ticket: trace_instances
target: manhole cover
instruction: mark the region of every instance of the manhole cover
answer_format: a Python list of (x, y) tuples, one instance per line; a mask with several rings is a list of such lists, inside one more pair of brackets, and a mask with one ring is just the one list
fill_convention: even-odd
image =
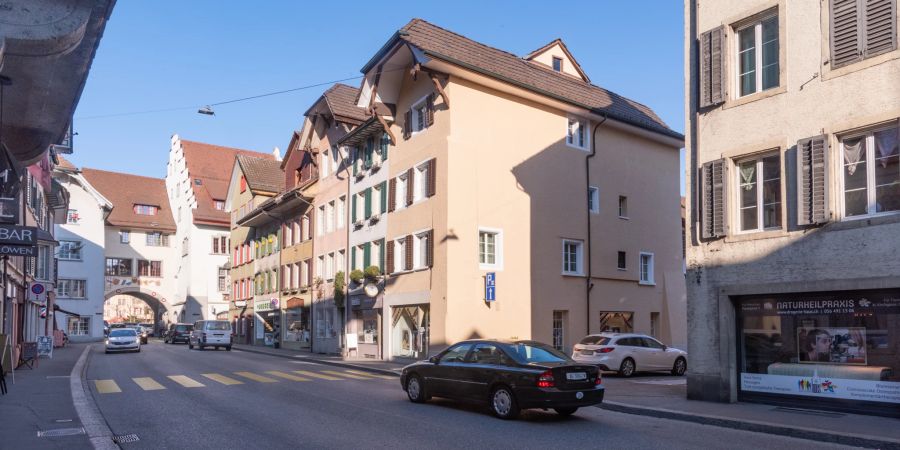
[(85, 433), (84, 428), (81, 427), (77, 428), (64, 428), (49, 430), (42, 431), (38, 431), (37, 436), (40, 437), (56, 437), (65, 436), (80, 435)]
[(113, 441), (117, 443), (128, 443), (135, 442), (139, 441), (139, 437), (135, 434), (129, 434), (125, 435), (114, 436)]

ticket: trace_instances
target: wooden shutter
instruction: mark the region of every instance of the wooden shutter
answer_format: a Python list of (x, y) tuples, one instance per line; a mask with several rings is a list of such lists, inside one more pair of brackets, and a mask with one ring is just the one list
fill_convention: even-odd
[(725, 27), (721, 26), (701, 34), (700, 41), (699, 69), (700, 75), (700, 107), (702, 108), (724, 103), (727, 93), (726, 87), (725, 52)]
[(385, 181), (381, 183), (380, 194), (380, 213), (383, 214), (387, 212), (388, 196), (387, 182)]
[(414, 189), (415, 185), (414, 181), (415, 171), (412, 167), (407, 171), (406, 192), (406, 205), (408, 206), (412, 204), (414, 199)]
[(384, 275), (386, 267), (385, 264), (385, 239), (379, 239), (379, 245), (378, 266)]
[(429, 94), (426, 100), (425, 116), (425, 121), (426, 127), (433, 125), (434, 121), (434, 93)]
[(428, 165), (427, 195), (427, 197), (431, 197), (435, 195), (436, 185), (436, 159), (432, 158), (434, 159), (429, 160)]
[(372, 188), (367, 188), (364, 192), (364, 218), (369, 219), (372, 215)]
[(307, 274), (307, 284), (308, 286), (313, 284), (313, 265), (312, 260), (311, 258), (306, 260)]
[(389, 181), (388, 199), (387, 204), (388, 212), (393, 212), (395, 208), (396, 196), (396, 178), (391, 178)]
[(859, 0), (830, 0), (830, 30), (831, 64), (832, 68), (836, 68), (859, 61), (862, 57)]
[(409, 108), (404, 114), (403, 137), (405, 140), (411, 138), (412, 116), (412, 112)]
[(387, 161), (388, 157), (388, 152), (390, 144), (390, 137), (386, 132), (382, 134), (381, 141), (381, 158), (382, 162)]
[(828, 141), (826, 136), (823, 135), (800, 140), (797, 145), (798, 221), (798, 225), (806, 225), (821, 224), (827, 222), (830, 217), (828, 205), (828, 187), (829, 183), (828, 168)]
[(363, 244), (363, 266), (364, 268), (368, 268), (371, 264), (371, 244), (372, 243), (368, 242)]
[(433, 267), (434, 249), (434, 238), (433, 240), (434, 235), (433, 230), (429, 230), (426, 235), (427, 237), (426, 260), (426, 267)]
[(413, 244), (413, 235), (408, 235), (404, 238), (406, 239), (405, 258), (405, 265), (404, 270), (411, 270), (413, 267), (413, 257), (414, 253)]
[(355, 223), (357, 220), (357, 197), (359, 197), (355, 194), (351, 194), (351, 223)]
[(385, 273), (394, 273), (394, 242), (395, 241), (391, 240), (386, 242), (385, 251), (386, 256), (385, 267)]
[(360, 156), (360, 152), (357, 146), (352, 149), (352, 152), (353, 175), (355, 176), (358, 174), (359, 168), (358, 160)]
[(705, 163), (702, 167), (701, 183), (702, 237), (707, 239), (712, 238), (720, 238), (725, 236), (727, 228), (726, 222), (727, 218), (726, 197), (727, 192), (726, 185), (726, 162), (722, 159)]
[(357, 256), (356, 247), (351, 247), (350, 252), (351, 250), (351, 264), (350, 268), (352, 272), (353, 269), (354, 271), (357, 266), (357, 260), (356, 262)]
[(891, 51), (897, 48), (897, 0), (864, 0), (865, 16), (863, 21), (864, 49), (864, 54), (866, 58)]

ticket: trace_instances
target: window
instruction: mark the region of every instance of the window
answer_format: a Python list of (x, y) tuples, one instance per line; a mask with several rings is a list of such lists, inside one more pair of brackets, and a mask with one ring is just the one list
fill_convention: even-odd
[(167, 247), (168, 245), (168, 235), (163, 234), (159, 232), (148, 232), (146, 235), (146, 246)]
[(302, 261), (300, 277), (301, 275), (301, 286), (308, 286), (310, 282), (311, 277), (310, 276), (310, 264), (309, 260)]
[(660, 335), (660, 312), (650, 312), (650, 322), (651, 326), (650, 331), (650, 335), (658, 339)]
[(130, 242), (130, 234), (131, 234), (129, 230), (121, 230), (119, 231), (120, 243), (125, 244), (129, 244)]
[(502, 269), (502, 234), (501, 230), (482, 228), (479, 231), (479, 264), (481, 269)]
[(335, 255), (335, 266), (334, 270), (336, 274), (338, 272), (344, 270), (345, 266), (345, 250), (339, 250)]
[(588, 122), (585, 120), (574, 118), (569, 118), (568, 121), (566, 141), (567, 145), (582, 149), (587, 149), (589, 143), (588, 140)]
[(59, 260), (73, 260), (77, 261), (82, 259), (81, 248), (82, 250), (82, 244), (78, 241), (59, 240), (58, 257)]
[(51, 280), (50, 264), (52, 257), (52, 253), (50, 247), (42, 245), (38, 245), (38, 252), (36, 264), (35, 278), (41, 280)]
[(106, 258), (105, 265), (105, 274), (108, 276), (133, 276), (132, 265), (132, 259), (112, 258)]
[(70, 336), (88, 336), (90, 333), (90, 317), (73, 317), (69, 316), (67, 324), (67, 334)]
[(779, 228), (781, 224), (781, 195), (780, 172), (780, 158), (778, 154), (738, 162), (738, 174), (739, 218), (741, 231), (761, 231), (765, 229)]
[(583, 245), (583, 241), (567, 240), (563, 239), (563, 262), (562, 273), (565, 275), (582, 275)]
[(77, 210), (75, 209), (70, 209), (67, 212), (66, 224), (78, 224), (80, 220), (80, 217)]
[(553, 347), (557, 350), (564, 351), (565, 343), (565, 326), (567, 311), (553, 311), (552, 322)]
[(223, 211), (225, 208), (225, 201), (221, 200), (215, 200), (213, 201), (214, 205), (214, 208), (217, 210)]
[(407, 242), (405, 238), (399, 238), (394, 241), (395, 248), (393, 253), (394, 261), (394, 272), (401, 272), (409, 269), (406, 265), (406, 260)]
[(65, 298), (75, 298), (82, 299), (86, 297), (85, 293), (86, 291), (86, 280), (70, 279), (59, 279), (56, 286), (57, 296)]
[(414, 255), (413, 268), (416, 269), (424, 268), (428, 266), (428, 261), (429, 233), (425, 232), (415, 235), (414, 241)]
[(654, 277), (654, 255), (651, 253), (640, 252), (640, 284), (655, 284)]
[(329, 281), (333, 280), (334, 276), (334, 260), (335, 256), (333, 252), (326, 255), (325, 262), (325, 280)]
[(751, 24), (737, 30), (737, 57), (739, 94), (741, 97), (779, 86), (779, 52), (778, 15), (773, 15)]
[(552, 66), (553, 70), (557, 72), (561, 72), (562, 70), (563, 64), (563, 60), (559, 57), (553, 56), (552, 59)]
[(346, 204), (346, 196), (341, 196), (338, 200), (336, 206), (336, 216), (337, 228), (340, 229), (344, 228), (345, 224)]
[(883, 213), (900, 210), (900, 169), (898, 145), (900, 145), (900, 127), (896, 126), (841, 139), (843, 198), (844, 217), (852, 217)]
[(424, 199), (428, 196), (428, 185), (429, 181), (428, 179), (431, 175), (429, 172), (429, 163), (427, 162), (420, 165), (415, 169), (414, 182), (415, 185), (414, 190), (414, 200), (417, 201)]
[(162, 277), (161, 268), (161, 261), (156, 261), (138, 260), (138, 275), (145, 277)]
[(627, 196), (619, 196), (618, 205), (618, 218), (628, 218)]
[(334, 217), (335, 211), (335, 201), (330, 201), (332, 202), (327, 203), (325, 212), (326, 216), (326, 232), (332, 232), (334, 229), (335, 221)]
[(617, 252), (617, 269), (620, 270), (626, 270), (627, 268), (627, 256), (626, 252), (622, 251), (618, 251), (620, 252)]
[(218, 270), (218, 292), (226, 292), (228, 270), (220, 267)]
[(397, 210), (402, 209), (406, 207), (407, 200), (408, 178), (405, 173), (397, 177), (395, 185), (394, 204), (394, 209)]
[(897, 0), (830, 0), (830, 7), (830, 65), (834, 68), (845, 66), (877, 55), (895, 50), (897, 46), (897, 18), (896, 13), (898, 5)]
[(472, 344), (468, 343), (463, 343), (452, 347), (443, 354), (440, 358), (440, 363), (460, 363), (464, 362), (465, 358), (469, 351), (472, 347)]
[(317, 258), (315, 275), (318, 277), (322, 277), (324, 273), (325, 263), (325, 256), (323, 255)]
[(140, 215), (156, 215), (158, 211), (158, 206), (141, 204), (135, 204), (133, 208), (134, 213)]
[(317, 236), (321, 236), (323, 233), (324, 227), (325, 209), (325, 205), (323, 205), (318, 208), (318, 212), (316, 220), (316, 232)]
[(480, 343), (476, 345), (474, 350), (471, 354), (469, 361), (474, 364), (489, 365), (504, 365), (509, 363), (504, 353), (496, 345)]
[(331, 149), (331, 158), (332, 170), (336, 172), (337, 171), (339, 167), (340, 153), (338, 147), (334, 144)]
[(366, 194), (367, 190), (363, 190), (355, 194), (355, 203), (354, 201), (355, 211), (354, 218), (358, 221), (363, 220), (366, 216), (366, 210), (365, 206), (366, 202)]
[(595, 214), (599, 213), (599, 187), (590, 186), (588, 190), (588, 207), (590, 212)]
[(411, 131), (415, 133), (426, 129), (427, 99), (422, 99), (411, 107), (412, 124)]

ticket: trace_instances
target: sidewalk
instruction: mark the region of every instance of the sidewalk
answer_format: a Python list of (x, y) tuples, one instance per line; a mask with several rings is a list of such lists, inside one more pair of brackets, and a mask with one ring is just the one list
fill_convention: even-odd
[[(747, 403), (716, 403), (687, 400), (685, 378), (655, 374), (639, 375), (630, 379), (624, 379), (612, 374), (603, 374), (606, 393), (604, 402), (600, 407), (606, 410), (710, 425), (840, 444), (851, 446), (888, 449), (900, 449), (900, 421), (890, 418), (778, 407), (770, 405)], [(296, 360), (304, 360), (342, 367), (396, 375), (405, 364), (392, 362), (342, 358), (337, 356), (315, 354), (311, 352), (243, 345), (234, 345), (234, 349)]]
[[(70, 385), (70, 373), (87, 344), (71, 344), (66, 347), (53, 349), (53, 359), (41, 358), (33, 371), (23, 367), (15, 371), (15, 385), (12, 380), (12, 374), (7, 374), (8, 395), (0, 395), (0, 434), (3, 448), (36, 449), (48, 448), (87, 449), (93, 448), (83, 429), (75, 410)], [(51, 435), (39, 436), (47, 431)]]

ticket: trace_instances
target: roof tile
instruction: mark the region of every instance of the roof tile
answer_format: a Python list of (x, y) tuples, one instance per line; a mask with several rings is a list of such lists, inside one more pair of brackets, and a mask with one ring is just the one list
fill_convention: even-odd
[[(175, 232), (176, 228), (165, 185), (165, 180), (161, 179), (88, 168), (82, 168), (82, 174), (94, 188), (113, 204), (113, 209), (107, 218), (107, 223), (114, 226), (133, 228), (157, 230), (167, 232)], [(158, 206), (157, 215), (139, 215), (134, 212), (134, 205), (141, 205)]]

